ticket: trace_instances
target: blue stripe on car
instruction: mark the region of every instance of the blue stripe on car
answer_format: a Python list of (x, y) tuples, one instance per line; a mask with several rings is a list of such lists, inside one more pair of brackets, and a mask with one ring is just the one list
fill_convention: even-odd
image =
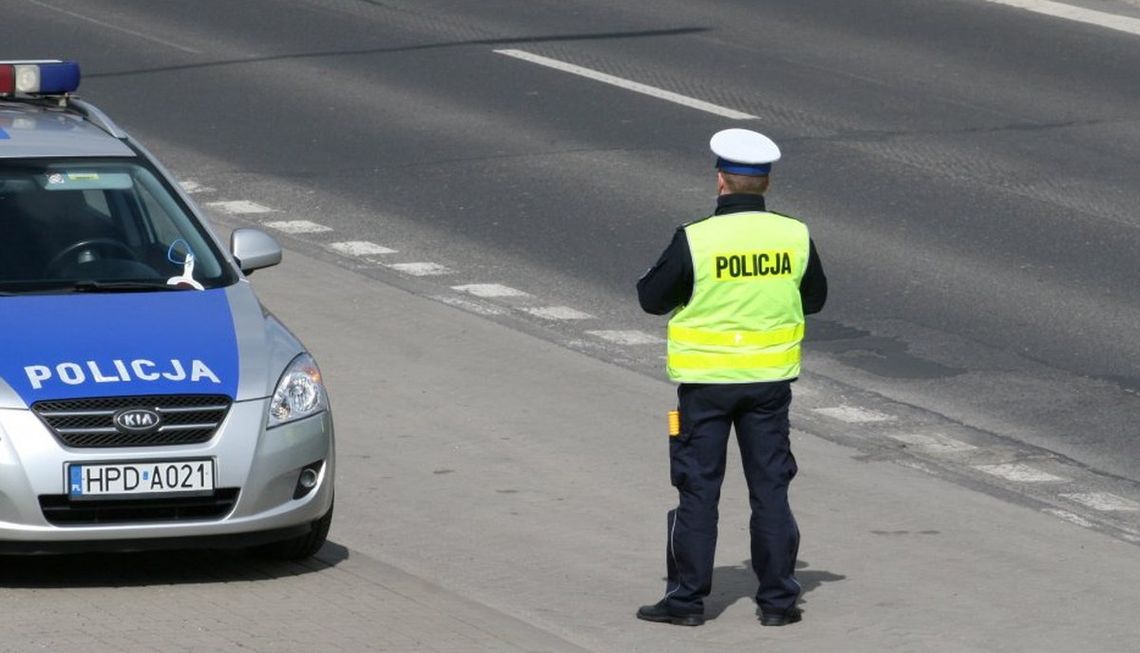
[(232, 316), (224, 289), (201, 291), (178, 291), (112, 294), (21, 296), (0, 298), (0, 375), (29, 405), (40, 400), (156, 394), (224, 394), (234, 399), (238, 385), (239, 363), (236, 337)]

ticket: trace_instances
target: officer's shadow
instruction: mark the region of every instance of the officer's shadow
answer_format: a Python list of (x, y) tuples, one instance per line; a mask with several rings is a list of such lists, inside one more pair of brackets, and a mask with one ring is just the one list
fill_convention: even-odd
[[(757, 588), (757, 579), (748, 560), (734, 566), (721, 566), (714, 568), (712, 593), (705, 599), (705, 616), (710, 619), (715, 619), (729, 607), (741, 599), (746, 597), (755, 607), (754, 598)], [(796, 566), (796, 578), (803, 589), (799, 601), (803, 602), (806, 595), (825, 583), (845, 580), (846, 576), (823, 570), (810, 569), (810, 564), (800, 559)]]

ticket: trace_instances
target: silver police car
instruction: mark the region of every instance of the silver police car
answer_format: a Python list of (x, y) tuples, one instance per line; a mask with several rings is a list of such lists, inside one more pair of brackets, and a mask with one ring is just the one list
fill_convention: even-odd
[(247, 546), (280, 558), (303, 558), (314, 554), (325, 541), (333, 514), (334, 438), (328, 399), (317, 365), (296, 337), (259, 303), (245, 275), (280, 262), (282, 249), (266, 234), (252, 229), (235, 229), (227, 253), (188, 197), (150, 154), (95, 107), (72, 96), (79, 83), (79, 65), (65, 61), (0, 62), (0, 553)]

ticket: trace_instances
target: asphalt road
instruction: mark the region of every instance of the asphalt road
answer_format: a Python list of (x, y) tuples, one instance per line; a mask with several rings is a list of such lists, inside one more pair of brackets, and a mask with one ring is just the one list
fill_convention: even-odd
[[(1140, 479), (1140, 455), (1132, 445), (1140, 412), (1140, 294), (1135, 256), (1140, 249), (1140, 89), (1138, 36), (977, 0), (936, 3), (811, 1), (723, 2), (397, 2), (333, 1), (165, 3), (31, 0), (13, 3), (1, 29), (7, 56), (67, 56), (84, 62), (84, 92), (157, 150), (177, 171), (226, 197), (249, 200), (332, 227), (339, 238), (380, 243), (413, 261), (434, 261), (453, 273), (436, 278), (441, 288), (486, 281), (498, 282), (598, 318), (602, 327), (660, 332), (660, 321), (638, 314), (631, 284), (666, 244), (675, 225), (708, 213), (713, 198), (707, 137), (720, 127), (741, 125), (764, 130), (787, 152), (776, 171), (769, 205), (809, 222), (832, 281), (831, 303), (809, 331), (819, 360), (814, 371), (1127, 479)], [(520, 49), (752, 114), (756, 119), (736, 121), (495, 53)], [(656, 350), (621, 352), (640, 370), (660, 375)], [(579, 341), (583, 321), (550, 325), (566, 341)]]
[[(167, 2), (88, 0), (31, 0), (6, 3), (0, 30), (4, 58), (77, 58), (84, 66), (83, 93), (153, 148), (220, 219), (267, 224), (308, 219), (330, 230), (277, 234), (288, 246), (559, 345), (660, 378), (660, 345), (637, 334), (661, 335), (661, 320), (638, 313), (632, 284), (663, 248), (677, 224), (709, 213), (714, 195), (707, 137), (726, 125), (759, 128), (783, 146), (768, 203), (809, 223), (831, 280), (832, 300), (809, 326), (810, 351), (798, 421), (813, 432), (880, 458), (899, 458), (1003, 499), (1052, 507), (1120, 535), (1140, 534), (1134, 504), (1140, 497), (1140, 454), (1133, 444), (1140, 420), (1140, 212), (1140, 35), (977, 0), (848, 2), (842, 0), (594, 2), (317, 1)], [(741, 122), (497, 53), (505, 48), (540, 55), (757, 116)], [(987, 473), (995, 465), (1027, 462), (1081, 486), (1058, 490)], [(971, 445), (976, 453), (939, 457), (921, 452), (923, 439)], [(454, 288), (493, 282), (528, 294), (480, 298)], [(1057, 497), (1094, 496), (1123, 498), (1124, 509), (1107, 510)], [(918, 435), (884, 431), (867, 415), (888, 415)], [(1089, 0), (1079, 5), (1135, 17), (1135, 7)], [(333, 247), (345, 243), (377, 243), (394, 252)], [(266, 212), (239, 213), (238, 200), (264, 207)]]

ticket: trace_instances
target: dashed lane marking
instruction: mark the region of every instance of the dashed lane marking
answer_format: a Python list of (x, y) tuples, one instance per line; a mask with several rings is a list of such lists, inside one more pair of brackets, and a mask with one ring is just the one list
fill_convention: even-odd
[(336, 252), (349, 256), (359, 257), (364, 256), (383, 255), (397, 253), (397, 250), (367, 241), (346, 241), (330, 243), (329, 247)]
[(521, 310), (536, 317), (548, 320), (579, 320), (592, 319), (594, 316), (566, 306), (549, 306), (543, 307), (522, 308)]
[(1116, 495), (1104, 492), (1092, 492), (1090, 493), (1070, 493), (1060, 494), (1061, 497), (1101, 512), (1122, 511), (1140, 511), (1140, 504)]
[(890, 438), (912, 447), (936, 454), (949, 453), (960, 453), (976, 449), (975, 446), (949, 437), (937, 434), (903, 433), (887, 434)]
[(192, 180), (184, 180), (178, 183), (186, 194), (193, 194), (214, 192), (216, 188), (204, 186), (197, 182)]
[(799, 381), (793, 385), (793, 393), (796, 398), (803, 399), (815, 398), (819, 396), (819, 392), (808, 385), (804, 381)]
[(206, 203), (206, 206), (217, 209), (227, 214), (234, 215), (259, 214), (274, 212), (274, 210), (270, 208), (254, 202), (245, 200), (234, 200), (232, 201), (219, 201)]
[(1062, 509), (1044, 509), (1043, 512), (1071, 523), (1086, 528), (1092, 528), (1096, 527), (1093, 523), (1074, 513)]
[(408, 262), (404, 263), (387, 264), (385, 266), (413, 276), (437, 276), (453, 274), (452, 270), (440, 264), (432, 262)]
[(1084, 8), (1048, 0), (985, 0), (992, 3), (1021, 8), (1032, 12), (1084, 23), (1091, 24), (1140, 36), (1140, 19)]
[(632, 330), (587, 330), (585, 333), (619, 345), (637, 345), (658, 344), (665, 343), (664, 339), (657, 336), (640, 331)]
[(442, 295), (432, 296), (432, 299), (457, 308), (473, 313), (484, 316), (500, 316), (506, 314), (507, 310), (489, 303), (466, 299), (461, 297)]
[(876, 411), (847, 405), (842, 405), (835, 407), (829, 407), (813, 409), (814, 412), (848, 423), (869, 423), (890, 421), (894, 421), (896, 417)]
[(332, 231), (330, 227), (306, 220), (291, 220), (287, 221), (273, 221), (262, 223), (267, 227), (289, 234), (307, 234), (320, 233)]
[(1004, 464), (980, 465), (973, 467), (985, 473), (1005, 479), (1009, 481), (1029, 483), (1060, 482), (1069, 480), (1040, 470), (1022, 463), (1006, 463)]
[(453, 290), (466, 293), (477, 297), (486, 298), (515, 297), (519, 297), (530, 296), (526, 292), (502, 285), (498, 284), (467, 284), (452, 287)]
[(643, 84), (558, 60), (515, 49), (500, 49), (493, 52), (587, 78), (678, 104), (723, 117), (738, 120), (756, 119), (756, 116), (651, 86)]

